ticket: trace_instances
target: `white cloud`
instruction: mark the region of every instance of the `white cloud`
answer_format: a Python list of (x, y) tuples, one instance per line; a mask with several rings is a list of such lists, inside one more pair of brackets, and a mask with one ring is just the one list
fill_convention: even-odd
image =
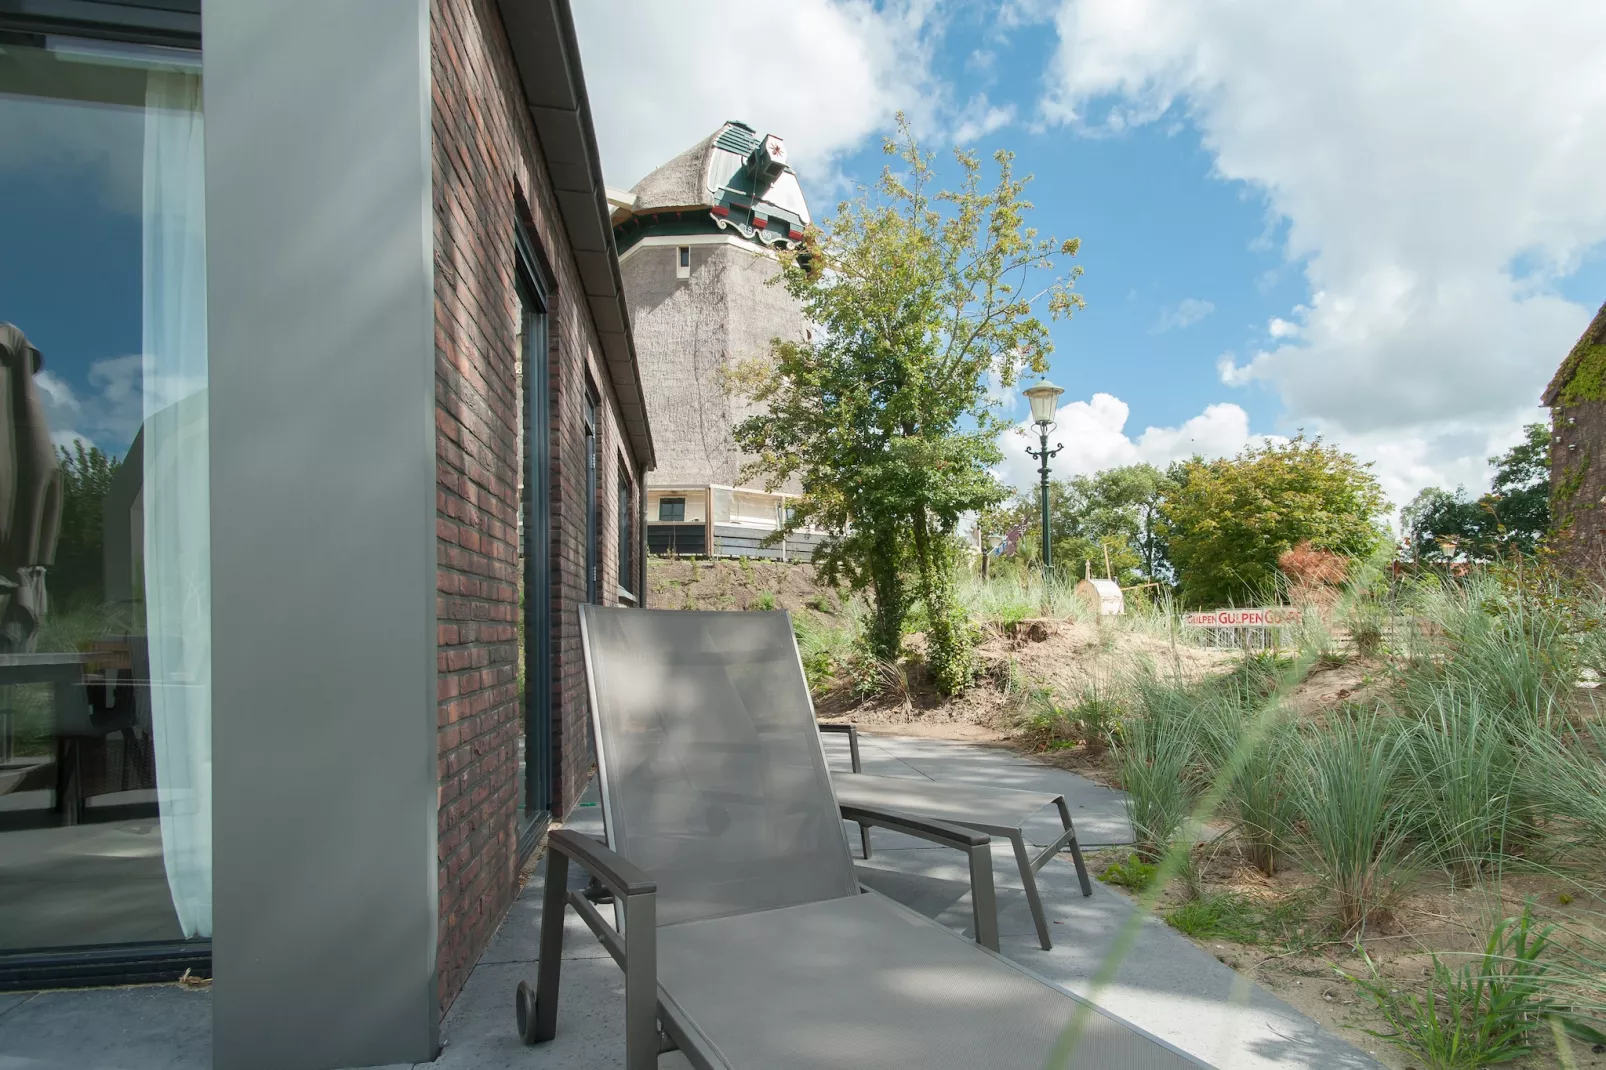
[[(1251, 442), (1258, 443), (1272, 436), (1250, 434), (1248, 413), (1234, 403), (1215, 403), (1177, 427), (1148, 427), (1133, 439), (1124, 431), (1130, 410), (1128, 404), (1107, 393), (1095, 393), (1089, 401), (1075, 401), (1061, 407), (1056, 414), (1057, 427), (1050, 437), (1050, 445), (1063, 444), (1065, 449), (1049, 463), (1054, 479), (1091, 473), (1118, 466), (1147, 462), (1163, 468), (1173, 461), (1199, 455), (1210, 458), (1234, 455)], [(1037, 462), (1024, 453), (1028, 445), (1035, 449), (1039, 440), (1035, 429), (1025, 420), (1003, 434), (1000, 443), (1006, 458), (996, 473), (1007, 484), (1024, 490), (1038, 481)]]
[(967, 145), (1008, 125), (1015, 120), (1016, 110), (1014, 103), (1001, 106), (991, 104), (985, 94), (976, 94), (955, 118), (950, 136), (945, 139), (959, 145)]
[(97, 444), (109, 452), (121, 455), (132, 441), (143, 420), (142, 357), (134, 354), (100, 360), (91, 364), (87, 377), (91, 392), (81, 398), (67, 382), (43, 368), (35, 377), (53, 443), (71, 448), (73, 440), (83, 440), (87, 445)]
[(929, 41), (935, 24), (933, 0), (895, 0), (881, 5), (862, 0), (793, 0), (787, 4), (708, 0), (589, 0), (574, 7), (594, 119), (609, 185), (626, 187), (733, 118), (785, 138), (794, 167), (808, 175), (828, 172), (834, 159), (888, 127), (900, 107), (922, 120), (929, 105), (943, 98), (930, 77)]
[(1489, 445), (1515, 435), (1552, 371), (1595, 311), (1563, 300), (1548, 289), (1606, 238), (1606, 199), (1599, 190), (1606, 169), (1606, 68), (1598, 54), (1606, 33), (1606, 5), (1552, 0), (1516, 5), (1480, 0), (1425, 0), (1421, 3), (1255, 0), (1203, 6), (1188, 0), (1065, 0), (1057, 19), (1060, 41), (1044, 115), (1077, 129), (1117, 130), (1183, 113), (1193, 119), (1221, 177), (1245, 182), (1264, 195), (1273, 222), (1284, 225), (1286, 258), (1304, 270), (1311, 297), (1267, 326), (1273, 344), (1242, 363), (1218, 365), (1227, 382), (1264, 381), (1281, 396), (1288, 425), (1304, 426), (1377, 461), (1392, 496), (1411, 496), (1422, 483), (1481, 483)]
[(1184, 329), (1202, 320), (1214, 312), (1215, 306), (1210, 301), (1193, 298), (1185, 298), (1177, 304), (1162, 309), (1160, 316), (1150, 333), (1161, 333), (1176, 329)]
[(1221, 354), (1218, 358), (1216, 364), (1219, 379), (1223, 383), (1230, 386), (1240, 386), (1250, 381), (1253, 377), (1248, 371), (1246, 367), (1239, 366), (1236, 362), (1235, 356), (1231, 351)]

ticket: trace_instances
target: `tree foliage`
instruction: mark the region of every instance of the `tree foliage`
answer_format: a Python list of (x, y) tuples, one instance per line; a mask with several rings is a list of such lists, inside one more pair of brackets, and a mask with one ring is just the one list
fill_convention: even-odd
[(1452, 492), (1436, 487), (1425, 488), (1401, 511), (1401, 527), (1410, 556), (1419, 563), (1440, 564), (1454, 561), (1487, 562), (1514, 552), (1532, 554), (1550, 526), (1549, 432), (1542, 423), (1526, 425), (1523, 442), (1504, 453), (1488, 459), (1494, 470), (1489, 492), (1473, 500), (1462, 486)]
[(971, 632), (954, 603), (955, 529), (962, 514), (995, 506), (1006, 494), (989, 472), (1000, 458), (996, 439), (1004, 424), (988, 392), (989, 376), (1008, 387), (1023, 373), (1044, 373), (1052, 346), (1039, 309), (1061, 318), (1082, 305), (1072, 286), (1081, 269), (1055, 274), (1056, 257), (1075, 255), (1079, 243), (1041, 238), (1025, 221), (1031, 206), (1008, 151), (995, 153), (997, 183), (984, 190), (978, 157), (960, 149), (953, 154), (963, 179), (955, 190), (935, 190), (934, 155), (921, 150), (901, 115), (898, 137), (884, 143), (900, 169), (886, 168), (877, 187), (839, 205), (835, 217), (807, 234), (801, 250), (782, 254), (782, 281), (816, 329), (804, 340), (774, 340), (769, 359), (746, 363), (733, 376), (734, 387), (755, 401), (758, 412), (735, 428), (736, 441), (756, 459), (748, 468), (774, 487), (795, 477), (803, 488), (787, 530), (810, 525), (827, 533), (815, 556), (827, 576), (873, 591), (876, 613), (870, 641), (874, 655), (888, 660), (899, 655), (902, 625), (914, 596), (926, 603), (927, 654), (936, 682), (946, 691), (962, 686), (972, 676)]
[[(1104, 576), (1106, 550), (1115, 579), (1124, 586), (1171, 579), (1172, 571), (1160, 514), (1161, 504), (1177, 484), (1168, 474), (1148, 464), (1136, 464), (1049, 482), (1050, 543), (1057, 570), (1081, 576), (1088, 561), (1094, 575)], [(1009, 509), (1009, 526), (1023, 529), (1019, 550), (1034, 563), (1040, 554), (1041, 532), (1040, 491), (1035, 487), (1017, 497)]]
[(1161, 530), (1169, 543), (1170, 556), (1179, 577), (1183, 600), (1191, 605), (1244, 604), (1269, 596), (1278, 582), (1277, 559), (1299, 543), (1350, 557), (1365, 556), (1379, 544), (1383, 533), (1377, 521), (1386, 504), (1375, 477), (1351, 455), (1302, 434), (1287, 442), (1249, 447), (1234, 458), (1209, 461), (1196, 458), (1179, 466), (1178, 485), (1161, 504)]
[(121, 464), (120, 460), (92, 445), (86, 449), (83, 440), (74, 440), (72, 451), (58, 446), (63, 474), (63, 498), (60, 530), (50, 580), (53, 600), (65, 604), (84, 597), (99, 599), (104, 591), (103, 528), (102, 503)]

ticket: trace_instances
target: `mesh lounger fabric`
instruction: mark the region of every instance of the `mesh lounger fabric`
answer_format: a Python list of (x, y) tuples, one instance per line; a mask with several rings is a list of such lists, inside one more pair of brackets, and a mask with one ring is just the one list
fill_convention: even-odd
[(817, 733), (788, 614), (604, 609), (582, 606), (600, 744), (604, 814), (610, 846), (657, 879), (660, 925), (858, 894), (857, 883)]
[[(864, 895), (760, 913), (687, 923), (659, 930), (659, 977), (663, 989), (718, 1049), (728, 1066), (777, 1070), (983, 1070), (1039, 1070), (1081, 1002), (880, 896)], [(1203, 1065), (1095, 1009), (1065, 1070), (1194, 1070)]]

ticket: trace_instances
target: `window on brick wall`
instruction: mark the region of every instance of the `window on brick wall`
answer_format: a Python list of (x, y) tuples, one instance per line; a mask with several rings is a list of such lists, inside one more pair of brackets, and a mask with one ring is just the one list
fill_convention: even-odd
[(617, 504), (618, 550), (617, 563), (618, 585), (625, 593), (635, 595), (634, 573), (635, 555), (633, 551), (635, 526), (634, 521), (634, 491), (632, 483), (621, 458), (619, 462), (619, 473), (617, 493)]
[(524, 662), (519, 676), (524, 723), (517, 766), (520, 834), (539, 832), (537, 822), (550, 810), (552, 787), (552, 610), (550, 475), (551, 430), (548, 351), (549, 343), (547, 289), (527, 235), (517, 234), (518, 362), (520, 465), (519, 480), (520, 564), (519, 604), (516, 620)]
[(595, 604), (601, 602), (599, 581), (600, 559), (600, 515), (601, 503), (599, 499), (599, 406), (596, 394), (588, 390), (585, 421), (587, 467), (586, 472), (586, 499), (589, 504), (586, 515), (586, 601)]

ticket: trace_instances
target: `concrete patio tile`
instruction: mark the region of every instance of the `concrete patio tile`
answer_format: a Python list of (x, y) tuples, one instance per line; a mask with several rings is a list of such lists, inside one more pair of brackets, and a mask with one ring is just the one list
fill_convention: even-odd
[[(1134, 842), (1122, 794), (1079, 775), (1031, 759), (1006, 748), (900, 736), (860, 734), (861, 763), (865, 772), (880, 775), (919, 776), (938, 781), (952, 781), (1064, 795), (1082, 848), (1086, 849)], [(1057, 811), (1051, 806), (1028, 822), (1025, 830), (1028, 842), (1043, 846), (1055, 839), (1062, 828)], [(845, 737), (826, 736), (826, 746), (831, 768), (849, 769)], [(888, 843), (892, 847), (914, 846), (918, 841), (907, 839)], [(872, 770), (872, 757), (879, 767)], [(880, 842), (872, 839), (873, 850)]]
[[(1155, 917), (1144, 918), (1111, 983), (1094, 995), (1092, 985), (1122, 927), (1134, 913), (1134, 904), (1119, 893), (1095, 882), (1093, 897), (1083, 898), (1068, 858), (1049, 863), (1037, 876), (1055, 947), (1041, 950), (1017, 872), (995, 862), (1001, 951), (1023, 966), (1218, 1067), (1249, 1070), (1272, 1067), (1305, 1070), (1375, 1070), (1380, 1064), (1345, 1040), (1320, 1028), (1316, 1023), (1206, 953)], [(972, 934), (967, 870), (957, 862), (938, 862), (925, 852), (892, 852), (857, 866), (861, 881), (955, 930)], [(1356, 1043), (1371, 1040), (1357, 1033)]]
[(32, 998), (35, 993), (23, 992), (0, 993), (0, 1017)]
[(58, 1070), (67, 1066), (79, 1070), (211, 1070), (211, 1019), (209, 991), (166, 986), (148, 986), (136, 988), (58, 991), (29, 994), (0, 1016), (0, 1070)]
[[(443, 1022), (442, 1033), (445, 1043), (439, 1059), (420, 1066), (419, 1070), (567, 1070), (582, 1070), (623, 1065), (623, 974), (611, 959), (568, 959), (569, 944), (566, 940), (559, 1000), (557, 1034), (553, 1040), (533, 1048), (525, 1046), (517, 1035), (513, 996), (520, 980), (535, 984), (535, 963), (483, 964), (477, 967)], [(683, 1055), (673, 1053), (660, 1057), (658, 1070), (681, 1070), (690, 1066)]]

